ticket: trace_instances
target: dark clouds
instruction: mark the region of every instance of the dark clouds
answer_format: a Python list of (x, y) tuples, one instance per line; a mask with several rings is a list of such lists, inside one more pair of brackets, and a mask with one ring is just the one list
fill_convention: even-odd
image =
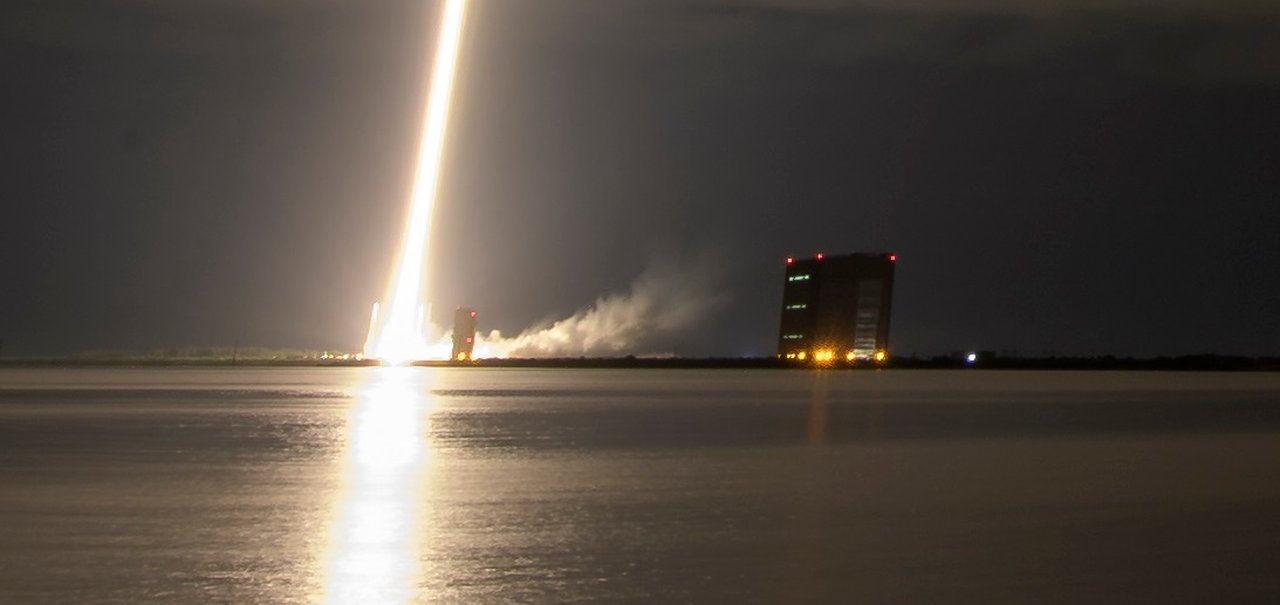
[[(625, 292), (655, 254), (719, 252), (728, 304), (665, 349), (698, 354), (768, 354), (775, 336), (780, 258), (786, 254), (891, 249), (902, 255), (895, 313), (895, 348), (902, 353), (969, 347), (1148, 354), (1204, 351), (1276, 353), (1280, 255), (1276, 140), (1280, 86), (1277, 11), (1262, 3), (1175, 3), (745, 2), (492, 0), (474, 6), (435, 237), (436, 307), (478, 306), (485, 326), (513, 333), (540, 320), (565, 316), (607, 292)], [(356, 348), (363, 340), (368, 303), (382, 294), (408, 190), (434, 9), (417, 3), (64, 1), (7, 3), (0, 11), (0, 66), (9, 85), (1, 98), (4, 221), (0, 223), (0, 332), (10, 353), (231, 342)]]

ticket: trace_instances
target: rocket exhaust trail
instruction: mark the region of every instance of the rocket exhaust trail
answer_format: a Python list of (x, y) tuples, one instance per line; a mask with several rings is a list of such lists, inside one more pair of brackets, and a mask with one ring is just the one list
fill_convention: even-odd
[(392, 363), (403, 363), (427, 358), (428, 348), (420, 317), (424, 297), (423, 279), (433, 211), (439, 183), (446, 129), (466, 9), (467, 0), (445, 0), (436, 49), (414, 185), (404, 235), (400, 246), (399, 257), (385, 302), (374, 310), (364, 356)]

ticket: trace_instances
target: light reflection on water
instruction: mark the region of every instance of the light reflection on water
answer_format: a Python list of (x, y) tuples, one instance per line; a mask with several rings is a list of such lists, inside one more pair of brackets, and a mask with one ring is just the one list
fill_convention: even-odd
[(0, 369), (0, 603), (421, 603), (471, 605), (506, 603), (980, 603), (1001, 602), (1280, 603), (1274, 569), (1280, 568), (1280, 373), (1204, 374), (1103, 372), (839, 372), (336, 368), (172, 369)]
[(433, 448), (427, 434), (434, 402), (429, 393), (430, 371), (417, 368), (388, 367), (371, 369), (348, 412), (343, 459), (343, 481), (334, 498), (325, 563), (323, 603), (407, 603), (414, 600), (421, 575), (420, 563), (421, 545), (419, 522), (425, 516), (427, 474), (432, 461)]

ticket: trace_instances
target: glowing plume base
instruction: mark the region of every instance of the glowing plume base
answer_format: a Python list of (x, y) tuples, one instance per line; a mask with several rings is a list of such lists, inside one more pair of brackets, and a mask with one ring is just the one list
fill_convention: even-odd
[(418, 361), (443, 360), (450, 356), (452, 344), (450, 336), (437, 326), (426, 320), (427, 309), (420, 305), (414, 322), (406, 325), (402, 322), (390, 321), (383, 323), (379, 321), (380, 304), (374, 302), (370, 320), (370, 327), (363, 351), (365, 359), (375, 359), (390, 365), (402, 365)]

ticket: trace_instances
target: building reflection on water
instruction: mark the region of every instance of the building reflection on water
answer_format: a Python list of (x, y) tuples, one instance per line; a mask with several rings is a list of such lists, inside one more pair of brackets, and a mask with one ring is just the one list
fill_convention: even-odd
[(421, 520), (427, 517), (426, 483), (434, 451), (427, 435), (434, 402), (429, 390), (431, 370), (406, 367), (379, 367), (368, 370), (347, 415), (341, 482), (333, 500), (324, 571), (324, 603), (408, 603), (414, 601), (421, 576)]

